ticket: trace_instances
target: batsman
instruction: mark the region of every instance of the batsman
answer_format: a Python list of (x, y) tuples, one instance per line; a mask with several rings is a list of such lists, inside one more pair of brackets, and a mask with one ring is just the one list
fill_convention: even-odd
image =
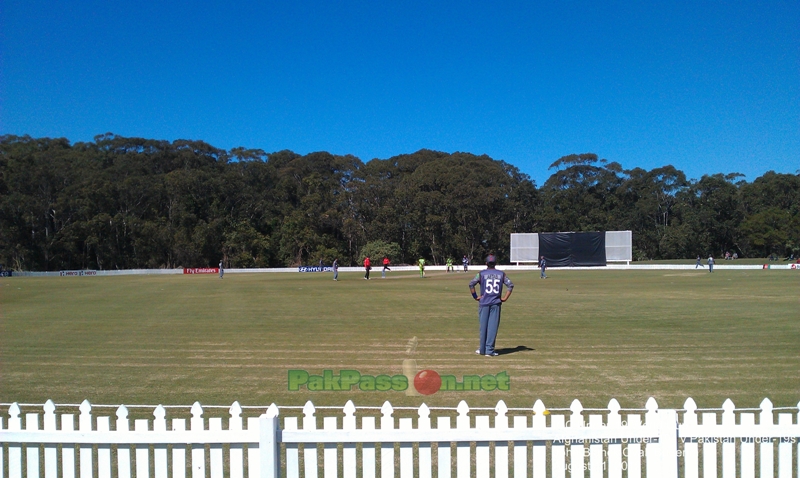
[[(491, 357), (499, 355), (495, 349), (495, 343), (499, 327), (502, 303), (507, 301), (511, 294), (514, 286), (511, 280), (501, 271), (495, 269), (496, 259), (494, 255), (489, 255), (486, 259), (487, 268), (479, 272), (469, 283), (469, 288), (473, 298), (479, 302), (478, 314), (479, 318), (479, 348), (475, 353)], [(475, 287), (479, 282), (481, 287), (481, 296), (477, 295)], [(508, 288), (503, 295), (503, 284)]]

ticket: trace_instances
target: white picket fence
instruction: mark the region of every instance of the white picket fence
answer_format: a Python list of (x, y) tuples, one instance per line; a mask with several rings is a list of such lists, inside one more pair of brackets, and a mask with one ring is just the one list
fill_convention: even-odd
[(791, 477), (800, 475), (800, 463), (795, 464), (800, 426), (796, 423), (798, 408), (775, 409), (766, 398), (759, 409), (736, 409), (729, 399), (720, 410), (698, 410), (692, 398), (687, 400), (683, 410), (660, 409), (651, 397), (644, 410), (622, 410), (615, 399), (604, 409), (584, 409), (576, 399), (570, 409), (548, 410), (540, 400), (530, 409), (508, 409), (501, 400), (494, 409), (470, 409), (463, 400), (456, 409), (394, 408), (387, 402), (380, 408), (358, 408), (350, 401), (342, 408), (316, 407), (310, 402), (300, 410), (272, 405), (262, 415), (242, 419), (243, 408), (236, 401), (229, 409), (226, 424), (221, 417), (203, 418), (205, 411), (197, 402), (191, 408), (191, 418), (166, 418), (167, 409), (160, 405), (152, 412), (153, 418), (129, 420), (129, 408), (118, 406), (112, 431), (110, 416), (92, 415), (92, 407), (86, 400), (80, 405), (77, 430), (74, 413), (58, 413), (50, 400), (44, 406), (44, 416), (37, 412), (23, 414), (18, 403), (9, 406), (7, 424), (0, 417), (0, 478), (185, 478), (189, 472), (192, 478), (296, 477), (399, 478), (493, 478), (638, 477), (739, 477)]

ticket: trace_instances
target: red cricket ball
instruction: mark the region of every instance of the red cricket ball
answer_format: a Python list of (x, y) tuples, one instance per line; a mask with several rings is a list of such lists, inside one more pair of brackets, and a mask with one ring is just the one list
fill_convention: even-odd
[(424, 370), (417, 373), (414, 378), (414, 386), (417, 391), (418, 392), (423, 395), (430, 395), (436, 393), (441, 387), (442, 381), (440, 376), (436, 371), (430, 370)]

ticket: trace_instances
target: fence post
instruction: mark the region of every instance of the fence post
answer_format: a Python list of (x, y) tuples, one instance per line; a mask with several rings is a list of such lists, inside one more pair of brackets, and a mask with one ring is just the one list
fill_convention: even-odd
[[(93, 472), (92, 453), (93, 455), (92, 445), (79, 445), (79, 456), (80, 478), (93, 478)], [(85, 399), (80, 405), (79, 428), (80, 432), (92, 432), (92, 426), (91, 405), (89, 401)]]
[(279, 451), (280, 447), (279, 438), (279, 420), (277, 416), (269, 417), (265, 414), (259, 417), (259, 426), (260, 430), (259, 445), (259, 449), (261, 457), (261, 478), (279, 478), (279, 466), (280, 460)]
[[(169, 475), (168, 460), (168, 448), (166, 444), (154, 444), (153, 447), (154, 474), (155, 478), (167, 478)], [(159, 404), (153, 411), (153, 431), (166, 434), (167, 430), (166, 411), (163, 405)]]
[[(621, 478), (623, 473), (622, 464), (623, 460), (621, 439), (609, 442), (607, 454), (608, 478)], [(618, 428), (622, 427), (622, 418), (620, 414), (621, 407), (617, 399), (613, 398), (609, 401), (608, 408), (609, 412), (606, 425), (610, 428)]]
[[(39, 477), (39, 464), (40, 458), (38, 445), (36, 446), (32, 446), (28, 444), (26, 452), (27, 473), (26, 477)], [(25, 431), (39, 431), (39, 415), (36, 413), (27, 413), (26, 416)]]
[[(395, 474), (394, 461), (394, 445), (390, 443), (382, 443), (380, 456), (381, 464), (381, 478), (394, 478)], [(381, 418), (380, 422), (381, 426), (381, 430), (395, 430), (395, 425), (393, 415), (394, 410), (389, 401), (385, 401), (381, 408)]]
[[(699, 445), (696, 437), (682, 439), (684, 444), (683, 475), (686, 478), (697, 478), (699, 474)], [(683, 426), (692, 427), (697, 426), (698, 422), (697, 406), (694, 400), (690, 397), (685, 402), (683, 406), (685, 412), (683, 416)], [(761, 475), (764, 476), (771, 476), (771, 472), (769, 475)]]
[[(583, 440), (570, 440), (570, 444), (568, 449), (570, 458), (569, 463), (570, 477), (581, 477), (585, 476), (584, 468), (585, 460), (585, 448)], [(585, 424), (582, 413), (584, 408), (578, 399), (574, 399), (570, 407), (571, 413), (569, 421), (569, 427), (574, 429), (583, 428)]]
[[(244, 448), (242, 443), (230, 444), (229, 459), (229, 474), (230, 478), (244, 478)], [(242, 408), (238, 401), (234, 401), (229, 410), (230, 417), (228, 427), (229, 430), (236, 431), (240, 431), (243, 429)]]
[[(4, 447), (0, 445), (0, 476), (6, 476), (4, 469), (5, 460), (4, 459)], [(3, 421), (4, 421), (3, 417), (0, 417), (0, 431), (4, 430), (4, 428)]]
[[(206, 474), (205, 459), (205, 446), (202, 444), (196, 443), (191, 445), (191, 454), (192, 478), (205, 478)], [(193, 405), (190, 410), (192, 417), (190, 420), (190, 426), (192, 431), (205, 431), (205, 426), (203, 416), (204, 412), (200, 404), (197, 400)]]
[[(736, 472), (736, 446), (735, 439), (729, 438), (722, 438), (722, 474), (724, 477), (735, 476)], [(727, 398), (723, 404), (722, 425), (728, 427), (735, 427), (736, 423), (734, 412), (735, 406), (731, 399)]]
[[(316, 444), (305, 444), (303, 456), (304, 454), (305, 478), (318, 478), (318, 449)], [(315, 416), (315, 407), (309, 399), (306, 403), (303, 409), (303, 430), (317, 430), (317, 420)]]
[[(532, 473), (533, 478), (546, 478), (547, 450), (546, 442), (542, 440), (538, 441), (534, 441), (532, 447), (532, 462), (533, 466)], [(521, 440), (514, 442), (514, 478), (528, 478), (529, 474), (528, 475), (527, 442)], [(532, 429), (541, 430), (547, 428), (547, 420), (546, 416), (548, 412), (542, 400), (537, 399), (533, 406)], [(560, 461), (558, 453), (559, 446), (554, 445), (551, 450), (556, 450), (552, 455), (553, 464), (557, 462), (564, 469), (563, 445), (559, 448), (562, 451)], [(514, 428), (527, 428), (527, 417), (514, 416)]]
[[(58, 451), (57, 444), (46, 444), (44, 447), (44, 474), (45, 478), (57, 478), (58, 474), (58, 462), (57, 453)], [(52, 400), (48, 399), (44, 406), (43, 429), (50, 431), (55, 431), (57, 419), (55, 413), (56, 408)], [(2, 471), (2, 465), (0, 465), (0, 474)], [(2, 455), (0, 452), (0, 459), (2, 459)]]
[[(350, 478), (355, 478), (358, 467), (356, 452), (357, 448), (356, 443), (344, 443), (342, 456), (344, 476)], [(344, 416), (342, 422), (342, 430), (356, 430), (356, 408), (352, 400), (348, 400), (343, 408)]]
[[(131, 478), (131, 445), (119, 445), (117, 448), (117, 478)], [(129, 431), (128, 408), (121, 404), (116, 411), (116, 431), (121, 432)], [(64, 417), (62, 414), (62, 430), (67, 428), (71, 429), (72, 421), (70, 416), (69, 425), (65, 426)], [(66, 455), (63, 459), (65, 469), (67, 467), (68, 459)], [(71, 468), (74, 470), (74, 458), (68, 462), (72, 464)], [(66, 473), (64, 478), (67, 478)]]
[(659, 472), (659, 476), (665, 478), (678, 478), (678, 428), (677, 411), (673, 409), (658, 409), (659, 429), (659, 446), (661, 450), (661, 466)]
[[(509, 465), (508, 460), (508, 441), (495, 442), (495, 478), (508, 478)], [(496, 416), (494, 425), (496, 429), (500, 429), (505, 430), (509, 428), (509, 418), (507, 415), (508, 409), (503, 400), (499, 400), (495, 408)]]
[[(655, 444), (655, 440), (647, 440), (644, 449), (644, 455), (646, 458), (646, 472), (647, 476), (659, 476), (660, 468), (664, 461), (661, 459), (662, 453), (661, 451), (664, 447), (661, 441)], [(658, 405), (654, 397), (649, 397), (645, 405), (646, 410), (645, 417), (645, 426), (649, 428), (655, 428), (660, 436), (662, 426), (661, 424)]]
[[(760, 448), (760, 454), (761, 476), (774, 476), (774, 447), (771, 439), (761, 441)], [(760, 405), (761, 411), (759, 417), (759, 426), (770, 426), (774, 424), (773, 405), (769, 399), (765, 398)]]
[[(458, 441), (456, 444), (456, 478), (470, 478), (471, 474), (471, 453), (470, 442)], [(456, 428), (462, 430), (467, 430), (471, 429), (469, 411), (469, 405), (462, 399), (457, 407), (458, 416), (456, 418)]]
[[(421, 442), (418, 446), (418, 455), (419, 469), (418, 474), (419, 478), (431, 478), (433, 468), (431, 442)], [(425, 436), (431, 429), (430, 409), (424, 402), (418, 409), (418, 425), (417, 427), (420, 432), (421, 436)]]

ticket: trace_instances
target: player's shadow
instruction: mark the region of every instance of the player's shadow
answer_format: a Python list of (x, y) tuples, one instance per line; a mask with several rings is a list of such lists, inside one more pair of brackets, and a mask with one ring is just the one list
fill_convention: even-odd
[(534, 351), (535, 349), (522, 345), (512, 348), (500, 348), (495, 350), (499, 355), (503, 355), (527, 351)]

